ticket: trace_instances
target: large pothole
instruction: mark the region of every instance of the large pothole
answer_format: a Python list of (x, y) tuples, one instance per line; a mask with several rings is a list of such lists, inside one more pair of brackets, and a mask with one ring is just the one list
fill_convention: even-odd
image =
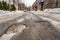
[(14, 35), (19, 32), (22, 32), (25, 27), (25, 25), (15, 24), (11, 25), (7, 30), (6, 33), (1, 36), (0, 39), (1, 40), (10, 40), (10, 38)]

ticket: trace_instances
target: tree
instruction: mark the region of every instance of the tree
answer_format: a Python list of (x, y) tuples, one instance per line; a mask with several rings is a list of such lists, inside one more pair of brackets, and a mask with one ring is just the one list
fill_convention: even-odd
[(0, 5), (2, 5), (2, 9), (5, 10), (7, 10), (7, 3), (3, 1), (2, 0), (2, 4)]
[(9, 4), (5, 3), (7, 2), (2, 1), (2, 3), (0, 3), (0, 6), (2, 10), (9, 10)]
[(0, 10), (1, 8), (2, 6), (0, 1), (0, 3)]
[(15, 6), (14, 5), (13, 3), (9, 9), (11, 11), (16, 10)]

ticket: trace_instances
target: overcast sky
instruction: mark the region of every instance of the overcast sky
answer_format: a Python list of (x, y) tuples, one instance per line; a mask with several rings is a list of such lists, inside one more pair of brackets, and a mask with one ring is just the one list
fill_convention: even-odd
[(32, 4), (36, 1), (34, 0), (21, 0), (26, 4), (24, 5), (31, 6), (32, 6)]

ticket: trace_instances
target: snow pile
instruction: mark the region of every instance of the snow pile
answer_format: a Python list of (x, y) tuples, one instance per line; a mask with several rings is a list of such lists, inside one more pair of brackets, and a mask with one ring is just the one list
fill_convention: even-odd
[(56, 27), (60, 32), (60, 22), (58, 21), (56, 21), (52, 19), (45, 17), (40, 16), (43, 20), (47, 20), (48, 21), (52, 24), (55, 26), (53, 27)]
[(6, 11), (0, 10), (0, 16), (9, 15), (16, 14), (23, 13), (23, 11), (18, 10), (10, 12), (11, 11)]
[(46, 9), (42, 12), (46, 12), (55, 13), (60, 13), (60, 8), (55, 8), (53, 9)]
[(17, 33), (13, 33), (9, 34), (4, 34), (0, 39), (1, 40), (9, 40), (12, 36), (16, 34)]
[[(18, 25), (18, 23), (16, 27), (14, 26), (12, 26), (12, 27), (8, 29), (6, 34), (2, 35), (2, 37), (0, 37), (0, 40), (10, 40), (8, 39), (13, 38), (11, 37), (15, 35), (15, 34), (23, 31), (24, 28), (25, 30), (25, 25)], [(14, 28), (15, 28), (15, 29), (14, 30)], [(14, 33), (14, 31), (15, 31), (15, 32)]]
[(6, 11), (0, 10), (0, 16), (10, 13), (8, 12), (10, 11)]
[(0, 18), (10, 18), (16, 16), (14, 17), (21, 16), (24, 14), (24, 11), (17, 10), (10, 12), (11, 11), (6, 11), (0, 10)]
[(41, 11), (43, 12), (39, 11), (37, 12), (38, 14), (37, 15), (45, 17), (50, 18), (54, 20), (60, 21), (60, 12), (51, 12), (47, 11), (45, 12)]

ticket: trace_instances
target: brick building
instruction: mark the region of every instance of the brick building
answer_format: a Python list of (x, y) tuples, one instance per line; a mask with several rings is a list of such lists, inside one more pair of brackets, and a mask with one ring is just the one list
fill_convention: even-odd
[[(44, 9), (49, 8), (60, 8), (60, 0), (44, 0)], [(36, 9), (35, 6), (37, 6), (37, 10), (40, 10), (41, 8), (40, 0), (36, 0), (34, 4), (32, 5), (32, 9), (36, 10), (34, 9)]]
[(60, 0), (44, 0), (44, 8), (60, 8)]

